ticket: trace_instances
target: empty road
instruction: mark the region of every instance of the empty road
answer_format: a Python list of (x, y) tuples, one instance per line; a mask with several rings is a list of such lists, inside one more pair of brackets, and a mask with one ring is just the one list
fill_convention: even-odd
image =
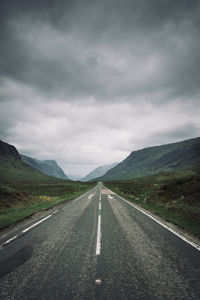
[(35, 220), (24, 222), (7, 234), (0, 237), (0, 299), (17, 299), (21, 300), (32, 299), (80, 299), (112, 299), (181, 300), (200, 299), (200, 251), (181, 239), (165, 228), (132, 206), (115, 194), (105, 188), (102, 184), (98, 183), (96, 187), (81, 197), (64, 205), (60, 210), (56, 208)]

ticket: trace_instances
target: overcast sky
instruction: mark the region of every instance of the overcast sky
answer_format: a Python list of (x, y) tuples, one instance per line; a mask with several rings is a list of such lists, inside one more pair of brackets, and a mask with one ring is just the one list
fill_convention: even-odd
[(86, 174), (97, 166), (121, 161), (133, 151), (150, 146), (179, 141), (199, 136), (200, 118), (200, 1), (191, 0), (90, 0), (56, 0), (24, 0), (20, 1), (0, 0), (0, 138), (4, 141), (15, 145), (20, 152), (38, 159), (55, 159), (67, 174)]

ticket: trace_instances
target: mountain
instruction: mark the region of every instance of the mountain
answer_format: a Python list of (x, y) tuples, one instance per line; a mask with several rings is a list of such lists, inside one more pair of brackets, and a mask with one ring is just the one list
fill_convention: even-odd
[(20, 156), (20, 155), (15, 147), (0, 140), (0, 183), (19, 182), (51, 182), (55, 181), (55, 178), (46, 175), (40, 172), (39, 171), (23, 162)]
[(61, 168), (60, 168), (55, 160), (43, 160), (43, 161), (32, 158), (22, 154), (20, 154), (22, 160), (27, 164), (31, 166), (36, 169), (45, 174), (59, 178), (65, 179), (69, 180), (69, 179), (65, 174)]
[(95, 169), (84, 177), (80, 179), (82, 180), (80, 181), (89, 181), (95, 178), (102, 176), (109, 170), (115, 167), (118, 163), (114, 162), (116, 163), (114, 163), (110, 165), (108, 165), (100, 166)]
[(68, 178), (74, 181), (80, 181), (81, 177), (80, 175), (72, 174), (68, 174)]
[(137, 151), (133, 151), (129, 156), (115, 167), (107, 172), (105, 175), (95, 179), (101, 181), (132, 179), (143, 176), (156, 174), (162, 171), (170, 171), (177, 170), (189, 167), (200, 166), (200, 137), (180, 142), (174, 143), (158, 146), (146, 148)]
[(0, 159), (1, 163), (8, 161), (6, 160), (16, 161), (21, 160), (20, 157), (19, 153), (18, 152), (15, 147), (4, 142), (0, 140)]

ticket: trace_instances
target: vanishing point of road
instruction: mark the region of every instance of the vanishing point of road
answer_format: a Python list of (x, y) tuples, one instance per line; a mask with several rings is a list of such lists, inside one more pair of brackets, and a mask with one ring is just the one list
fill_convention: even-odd
[(3, 235), (0, 239), (0, 299), (28, 300), (83, 299), (107, 299), (174, 300), (195, 300), (200, 299), (200, 253), (199, 249), (188, 243), (125, 201), (120, 197), (104, 187), (101, 182), (97, 186), (84, 195), (71, 202), (65, 204), (59, 209), (54, 208), (52, 212), (48, 212), (36, 220), (26, 221), (12, 230), (7, 236)]

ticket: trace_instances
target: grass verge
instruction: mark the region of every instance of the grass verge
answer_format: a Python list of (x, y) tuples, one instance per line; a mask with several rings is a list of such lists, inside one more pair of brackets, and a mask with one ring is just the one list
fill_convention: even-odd
[(200, 175), (189, 172), (182, 172), (167, 173), (163, 173), (158, 175), (138, 178), (134, 180), (124, 181), (105, 182), (105, 185), (112, 190), (126, 199), (163, 218), (163, 219), (176, 225), (197, 237), (200, 238)]
[(65, 183), (48, 185), (40, 184), (36, 185), (29, 184), (25, 186), (21, 187), (16, 190), (15, 188), (8, 186), (0, 186), (0, 230), (14, 224), (39, 211), (47, 209), (59, 204), (73, 199), (83, 194), (89, 190), (94, 186), (90, 184), (86, 184), (69, 182)]

